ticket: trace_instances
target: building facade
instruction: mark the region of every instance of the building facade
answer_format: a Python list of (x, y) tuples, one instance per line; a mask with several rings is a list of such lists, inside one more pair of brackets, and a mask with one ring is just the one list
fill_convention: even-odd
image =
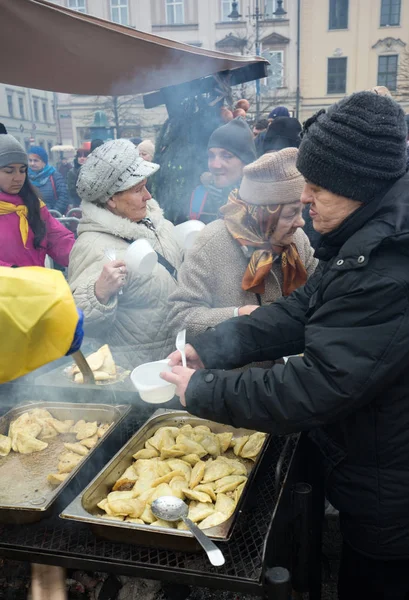
[[(261, 54), (271, 62), (269, 77), (260, 82), (260, 112), (266, 115), (276, 104), (285, 104), (291, 111), (295, 111), (296, 83), (296, 54), (297, 0), (241, 0), (237, 3), (238, 19), (229, 18), (233, 9), (231, 0), (105, 0), (52, 0), (57, 4), (85, 13), (194, 46), (229, 53), (254, 55), (258, 45)], [(62, 134), (62, 142), (78, 146), (89, 137), (93, 119), (93, 112), (103, 109), (113, 130), (117, 129), (113, 116), (112, 99), (58, 94), (58, 112), (59, 124)], [(149, 110), (143, 108), (142, 98), (122, 99), (124, 106), (120, 127), (122, 135), (154, 138), (166, 118), (165, 106)], [(251, 102), (251, 116), (255, 116), (257, 86), (252, 82), (234, 92), (236, 97), (244, 94)]]
[(41, 145), (48, 153), (56, 143), (59, 137), (56, 126), (55, 109), (55, 93), (8, 85), (0, 84), (0, 122), (4, 123), (9, 133), (16, 137), (27, 150), (32, 144)]
[(302, 104), (301, 119), (305, 119), (321, 108), (325, 108), (348, 94), (381, 85), (388, 87), (396, 99), (400, 101), (405, 111), (409, 111), (409, 100), (401, 95), (400, 83), (409, 48), (409, 2), (404, 0), (303, 0), (301, 4), (301, 92)]

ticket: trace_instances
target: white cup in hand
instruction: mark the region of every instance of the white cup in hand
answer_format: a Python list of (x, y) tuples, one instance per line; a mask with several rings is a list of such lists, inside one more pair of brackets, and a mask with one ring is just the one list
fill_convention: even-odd
[(197, 220), (190, 220), (174, 227), (174, 235), (179, 244), (183, 249), (187, 250), (193, 247), (194, 243), (198, 236), (200, 232), (206, 225), (202, 222)]
[(144, 239), (140, 239), (133, 242), (128, 248), (125, 255), (125, 262), (128, 269), (140, 274), (147, 275), (151, 274), (157, 263), (158, 259), (157, 255), (148, 241)]

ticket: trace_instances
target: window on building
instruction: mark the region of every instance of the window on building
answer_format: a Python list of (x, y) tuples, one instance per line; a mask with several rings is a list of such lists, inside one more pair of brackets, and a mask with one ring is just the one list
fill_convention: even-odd
[(33, 105), (34, 119), (35, 121), (39, 121), (39, 107), (38, 100), (36, 99), (33, 100)]
[(284, 50), (264, 50), (261, 55), (268, 60), (270, 64), (267, 68), (267, 78), (263, 80), (263, 85), (272, 90), (284, 87), (285, 84), (284, 79)]
[(329, 7), (329, 30), (340, 29), (344, 29), (348, 28), (348, 16), (349, 0), (330, 0)]
[(45, 102), (43, 102), (42, 105), (43, 121), (46, 122), (48, 121), (48, 116), (47, 103)]
[(129, 25), (129, 17), (128, 0), (111, 0), (111, 20), (116, 23), (124, 25)]
[(343, 57), (341, 58), (329, 58), (328, 61), (327, 86), (327, 94), (342, 94), (346, 92), (347, 57)]
[(21, 119), (25, 119), (24, 99), (24, 98), (20, 96), (18, 99), (19, 109), (20, 117)]
[(378, 86), (386, 86), (389, 90), (394, 91), (397, 89), (398, 60), (398, 55), (390, 55), (386, 56), (379, 56), (378, 61)]
[(68, 0), (68, 8), (75, 10), (82, 13), (86, 13), (86, 0)]
[(13, 98), (12, 94), (7, 94), (7, 98), (8, 110), (10, 116), (13, 117), (14, 115), (14, 111)]
[[(221, 21), (227, 22), (231, 22), (231, 19), (229, 19), (229, 15), (231, 14), (232, 10), (232, 4), (231, 0), (221, 0)], [(237, 9), (239, 13), (240, 11), (240, 2), (237, 3)]]
[(270, 18), (274, 18), (274, 13), (277, 7), (276, 6), (276, 0), (266, 0), (264, 4), (264, 13), (265, 17)]
[(381, 0), (381, 19), (380, 26), (396, 26), (400, 25), (401, 0)]
[(167, 24), (171, 25), (178, 24), (184, 24), (184, 0), (166, 0), (166, 20)]

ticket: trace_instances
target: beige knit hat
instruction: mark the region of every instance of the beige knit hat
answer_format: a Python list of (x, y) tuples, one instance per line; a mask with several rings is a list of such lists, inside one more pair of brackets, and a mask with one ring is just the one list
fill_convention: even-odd
[(292, 147), (280, 151), (263, 155), (259, 159), (245, 167), (243, 170), (243, 177), (239, 191), (239, 195), (242, 200), (250, 204), (264, 205), (294, 203), (300, 200), (301, 195), (305, 182), (303, 177), (296, 167), (296, 161), (298, 150)]
[(148, 139), (144, 139), (137, 147), (138, 152), (144, 151), (148, 154), (153, 157), (155, 153), (155, 147), (154, 143), (150, 140)]

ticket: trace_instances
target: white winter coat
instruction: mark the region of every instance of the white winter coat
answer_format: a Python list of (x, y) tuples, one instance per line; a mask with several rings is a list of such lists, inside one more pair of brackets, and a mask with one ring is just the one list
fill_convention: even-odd
[(155, 200), (148, 200), (148, 215), (155, 227), (155, 232), (141, 223), (135, 223), (113, 214), (108, 210), (89, 203), (82, 203), (83, 215), (78, 230), (79, 234), (71, 253), (68, 276), (70, 286), (77, 304), (85, 313), (85, 334), (102, 343), (108, 343), (125, 368), (131, 368), (143, 363), (165, 358), (175, 347), (175, 338), (176, 332), (171, 329), (167, 320), (169, 309), (168, 298), (178, 285), (167, 269), (158, 263), (151, 275), (142, 275), (128, 270), (127, 281), (123, 289), (123, 295), (114, 295), (106, 306), (101, 304), (95, 296), (94, 286), (101, 273), (103, 267), (109, 260), (105, 254), (108, 249), (115, 251), (117, 260), (123, 260), (130, 241), (144, 238), (149, 241), (154, 250), (158, 252), (178, 270), (182, 260), (182, 252), (173, 235), (174, 226), (163, 217), (162, 211)]

